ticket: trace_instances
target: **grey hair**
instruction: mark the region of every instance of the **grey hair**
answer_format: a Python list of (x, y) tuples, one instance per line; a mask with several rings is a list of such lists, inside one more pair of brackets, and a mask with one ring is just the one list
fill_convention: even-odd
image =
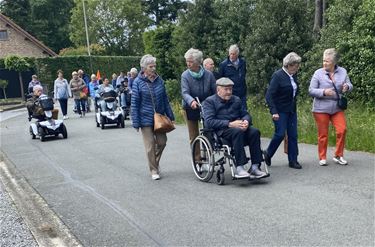
[(298, 54), (294, 52), (290, 52), (290, 53), (286, 55), (283, 59), (283, 67), (285, 67), (285, 68), (289, 66), (289, 65), (300, 64), (301, 62), (301, 58)]
[(203, 55), (202, 51), (201, 51), (197, 49), (191, 48), (185, 53), (184, 57), (185, 59), (192, 58), (193, 58), (193, 61), (197, 64), (201, 64), (203, 60)]
[(327, 56), (332, 58), (334, 64), (338, 64), (337, 63), (339, 59), (339, 55), (335, 48), (328, 48), (330, 49), (326, 49), (323, 54), (323, 57)]
[(230, 46), (228, 50), (229, 53), (232, 51), (236, 52), (237, 56), (239, 53), (239, 46), (238, 48), (237, 44), (234, 44)]
[(156, 58), (149, 54), (144, 55), (141, 59), (140, 62), (141, 69), (142, 68), (146, 68), (149, 64), (153, 64), (156, 63)]
[(137, 69), (133, 67), (132, 69), (131, 67), (130, 73), (134, 73), (137, 74), (138, 72), (138, 70)]

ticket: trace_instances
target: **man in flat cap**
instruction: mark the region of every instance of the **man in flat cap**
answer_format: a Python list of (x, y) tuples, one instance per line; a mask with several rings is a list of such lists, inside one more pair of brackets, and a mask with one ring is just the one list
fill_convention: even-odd
[[(236, 178), (242, 178), (252, 176), (259, 178), (266, 176), (267, 174), (260, 170), (260, 165), (263, 159), (260, 144), (260, 131), (252, 126), (252, 120), (250, 115), (244, 107), (240, 98), (232, 94), (234, 82), (231, 79), (223, 77), (216, 81), (217, 89), (217, 93), (207, 98), (203, 103), (203, 107), (205, 126), (207, 128), (214, 129), (218, 136), (229, 142), (234, 150), (234, 154), (236, 162)], [(250, 152), (252, 164), (247, 172), (244, 167), (248, 162), (244, 148), (248, 144)]]

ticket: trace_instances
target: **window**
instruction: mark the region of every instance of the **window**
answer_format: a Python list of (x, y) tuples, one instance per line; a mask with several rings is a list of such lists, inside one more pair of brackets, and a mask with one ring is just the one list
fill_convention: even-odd
[(0, 40), (8, 40), (8, 34), (7, 30), (0, 30)]

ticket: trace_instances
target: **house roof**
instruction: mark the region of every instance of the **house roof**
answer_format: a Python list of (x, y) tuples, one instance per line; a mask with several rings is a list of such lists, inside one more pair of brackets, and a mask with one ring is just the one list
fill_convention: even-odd
[(0, 13), (0, 20), (4, 22), (18, 32), (27, 39), (41, 49), (46, 53), (51, 56), (57, 56), (57, 54), (45, 45), (40, 41), (27, 32), (10, 19), (4, 15)]

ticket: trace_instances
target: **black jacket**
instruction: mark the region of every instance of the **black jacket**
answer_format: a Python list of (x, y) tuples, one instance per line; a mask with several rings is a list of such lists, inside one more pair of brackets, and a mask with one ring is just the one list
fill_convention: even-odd
[(299, 89), (298, 83), (296, 75), (293, 75), (293, 78), (297, 86), (297, 91), (295, 97), (293, 97), (293, 89), (289, 75), (282, 69), (280, 69), (273, 74), (270, 82), (269, 87), (266, 93), (266, 100), (271, 113), (272, 114), (276, 114), (282, 112), (296, 112), (296, 97), (298, 93)]

